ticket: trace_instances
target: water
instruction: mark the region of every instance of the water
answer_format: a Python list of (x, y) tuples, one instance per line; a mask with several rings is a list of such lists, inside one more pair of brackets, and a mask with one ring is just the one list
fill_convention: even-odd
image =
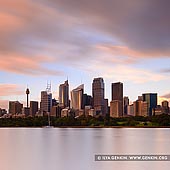
[(98, 129), (86, 128), (64, 128), (13, 128), (11, 129), (5, 128), (0, 130), (0, 170), (114, 170), (147, 170), (145, 169), (154, 170), (170, 170), (170, 162), (94, 162), (94, 154), (170, 154), (170, 129), (146, 129), (124, 128), (105, 129), (105, 128)]

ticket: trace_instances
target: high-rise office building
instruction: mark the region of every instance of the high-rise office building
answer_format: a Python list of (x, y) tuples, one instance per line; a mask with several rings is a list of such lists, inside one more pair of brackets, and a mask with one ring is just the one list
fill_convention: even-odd
[(23, 113), (26, 117), (30, 115), (30, 108), (28, 107), (23, 107), (22, 110), (22, 115)]
[(38, 101), (30, 101), (30, 115), (35, 116), (35, 115), (38, 111)]
[(148, 116), (148, 103), (145, 101), (143, 101), (142, 104), (141, 112), (141, 116)]
[(123, 98), (124, 102), (124, 115), (127, 115), (128, 113), (128, 112), (129, 98), (126, 96)]
[(51, 111), (50, 115), (56, 117), (61, 117), (61, 112), (62, 108), (58, 105), (57, 106), (53, 106), (51, 109)]
[(77, 87), (77, 88), (72, 90), (71, 93), (71, 100), (72, 108), (76, 110), (80, 110), (83, 109), (83, 98), (84, 88), (84, 84), (81, 84), (81, 85)]
[(108, 99), (104, 99), (104, 115), (108, 114)]
[(112, 83), (112, 100), (116, 100), (123, 101), (123, 83), (119, 82), (115, 82), (117, 83)]
[(52, 106), (58, 106), (59, 105), (59, 101), (54, 98), (53, 100), (52, 98)]
[[(112, 86), (112, 99), (111, 103), (112, 101), (112, 106), (116, 106), (117, 109), (114, 109), (114, 112), (117, 111), (119, 112), (117, 113), (115, 113), (114, 114), (119, 116), (119, 117), (123, 116), (123, 83), (119, 82), (115, 82), (117, 83), (112, 83), (111, 88)], [(112, 112), (111, 108), (110, 109)]]
[(169, 102), (165, 100), (162, 102), (162, 113), (167, 114), (169, 113)]
[(139, 100), (135, 100), (137, 101), (133, 102), (134, 110), (134, 116), (148, 116), (148, 103), (145, 101)]
[(69, 107), (69, 87), (68, 80), (67, 80), (63, 83), (65, 84), (60, 84), (59, 89), (59, 102), (60, 106), (65, 108), (68, 107)]
[(138, 100), (143, 101), (143, 96), (138, 96)]
[(83, 94), (83, 108), (86, 106), (92, 106), (93, 104), (93, 100), (92, 96), (85, 94)]
[(163, 114), (163, 109), (161, 105), (156, 105), (158, 106), (154, 109), (155, 111), (155, 115), (159, 115)]
[(128, 115), (135, 116), (134, 111), (134, 106), (135, 105), (131, 104), (129, 105), (128, 106)]
[(92, 85), (92, 89), (93, 101), (93, 106), (96, 113), (96, 115), (101, 114), (101, 115), (105, 115), (107, 113), (104, 113), (105, 109), (103, 108), (105, 108), (104, 104), (105, 106), (104, 97), (104, 82), (103, 78), (94, 78)]
[(122, 108), (123, 110), (122, 106), (122, 102), (119, 100), (112, 100), (110, 103), (110, 117), (122, 117), (122, 111), (123, 113)]
[(41, 112), (45, 112), (45, 113), (49, 112), (49, 114), (52, 106), (52, 94), (46, 91), (41, 91), (41, 97), (40, 108)]
[(22, 112), (23, 104), (22, 104), (18, 101), (9, 101), (9, 113), (12, 114), (21, 114)]
[(154, 110), (157, 106), (157, 93), (144, 93), (146, 94), (142, 94), (143, 100), (144, 102), (145, 100), (148, 104), (148, 110), (149, 116), (151, 116), (155, 114), (154, 111)]

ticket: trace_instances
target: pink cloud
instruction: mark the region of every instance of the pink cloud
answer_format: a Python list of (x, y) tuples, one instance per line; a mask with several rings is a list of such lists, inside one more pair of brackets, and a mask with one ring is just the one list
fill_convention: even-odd
[(8, 96), (15, 95), (23, 95), (24, 93), (21, 89), (20, 91), (20, 87), (18, 85), (14, 84), (0, 84), (0, 97)]
[[(169, 9), (165, 8), (167, 15), (164, 15), (164, 12), (161, 7), (169, 7), (165, 3), (154, 2), (155, 8), (153, 9), (150, 1), (133, 1), (127, 0), (126, 2), (122, 1), (84, 0), (79, 1), (73, 0), (38, 1), (22, 0), (0, 0), (1, 5), (0, 18), (0, 66), (1, 64), (0, 70), (19, 74), (36, 75), (63, 75), (56, 65), (55, 70), (43, 65), (47, 63), (49, 65), (55, 63), (59, 65), (79, 68), (86, 69), (86, 67), (81, 66), (86, 62), (90, 62), (95, 60), (99, 60), (103, 61), (107, 64), (131, 64), (139, 60), (136, 59), (142, 58), (169, 57), (170, 52), (169, 47), (169, 40), (167, 35), (169, 35)], [(119, 46), (108, 42), (104, 43), (100, 38), (106, 36), (113, 40), (117, 39), (119, 43), (125, 45)], [(155, 15), (159, 22), (150, 19), (151, 10)], [(97, 38), (92, 36), (94, 34), (99, 33)], [(84, 35), (83, 31), (87, 34)], [(93, 41), (97, 39), (94, 43)]]
[(0, 108), (4, 109), (8, 109), (8, 105), (9, 101), (7, 100), (1, 100), (0, 98)]
[(160, 57), (161, 55), (160, 53), (156, 51), (148, 52), (143, 51), (143, 52), (136, 50), (127, 46), (123, 46), (122, 44), (122, 46), (107, 44), (102, 44), (100, 45), (96, 45), (96, 49), (98, 49), (100, 51), (105, 53), (106, 54), (110, 55), (112, 59), (113, 57), (113, 60), (115, 56), (119, 62), (120, 59), (121, 61), (121, 57), (124, 57), (124, 61), (127, 63), (131, 63), (135, 62), (139, 59), (143, 58), (143, 59)]
[(34, 76), (39, 75), (62, 75), (62, 72), (46, 68), (47, 67), (42, 66), (44, 62), (45, 63), (52, 63), (53, 59), (49, 57), (39, 56), (24, 56), (17, 54), (6, 54), (6, 56), (4, 56), (0, 55), (0, 65), (1, 65), (0, 69), (1, 71), (5, 71), (15, 73), (22, 74), (26, 74)]
[(4, 98), (11, 96), (18, 96), (25, 95), (25, 92), (21, 90), (20, 86), (19, 86), (15, 84), (0, 84), (0, 108), (3, 108), (8, 109), (8, 106), (9, 100), (7, 100)]

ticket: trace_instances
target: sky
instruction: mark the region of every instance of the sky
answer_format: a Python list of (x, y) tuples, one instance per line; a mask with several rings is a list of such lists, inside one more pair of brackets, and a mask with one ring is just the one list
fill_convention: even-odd
[(159, 103), (163, 100), (170, 100), (170, 19), (170, 1), (168, 0), (72, 0), (0, 0), (0, 99), (0, 108), (8, 108), (8, 100), (17, 100), (25, 104), (26, 97), (25, 91), (28, 86), (30, 90), (30, 100), (40, 100), (40, 92), (46, 89), (47, 83), (51, 82), (53, 97), (58, 98), (58, 86), (68, 78), (71, 90), (75, 88), (82, 83), (84, 83), (86, 93), (91, 94), (91, 85), (94, 77), (103, 77), (105, 84), (105, 98), (111, 99), (111, 83), (119, 81), (124, 83), (124, 96), (129, 96), (131, 102), (135, 100), (143, 93), (156, 92), (159, 96)]

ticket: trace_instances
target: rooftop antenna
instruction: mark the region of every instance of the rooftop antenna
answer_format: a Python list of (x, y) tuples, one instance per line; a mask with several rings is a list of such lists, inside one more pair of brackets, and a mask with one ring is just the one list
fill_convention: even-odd
[(47, 93), (51, 93), (51, 80), (49, 84), (47, 80), (47, 85), (46, 89)]
[(66, 83), (68, 83), (68, 75), (67, 78), (65, 82)]

